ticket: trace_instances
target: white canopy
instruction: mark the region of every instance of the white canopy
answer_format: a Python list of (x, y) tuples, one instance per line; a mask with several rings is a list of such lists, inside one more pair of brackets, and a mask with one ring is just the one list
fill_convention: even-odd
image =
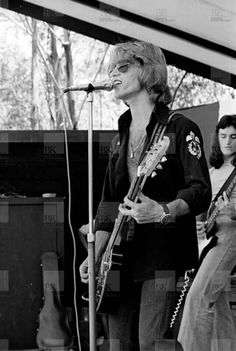
[(236, 0), (230, 0), (105, 0), (101, 1), (93, 0), (29, 0), (25, 1), (18, 1), (13, 4), (9, 1), (8, 8), (56, 24), (110, 43), (127, 38), (135, 38), (152, 42), (158, 45), (164, 50), (168, 63), (191, 72), (204, 76), (210, 79), (219, 81), (224, 84), (236, 87), (236, 64), (235, 59), (236, 39)]

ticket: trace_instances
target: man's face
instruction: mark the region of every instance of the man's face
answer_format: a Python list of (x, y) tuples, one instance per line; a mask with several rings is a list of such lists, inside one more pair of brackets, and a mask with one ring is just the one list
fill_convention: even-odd
[(119, 59), (110, 62), (108, 70), (108, 74), (113, 84), (114, 88), (114, 94), (116, 98), (126, 101), (139, 93), (142, 89), (139, 80), (139, 76), (141, 72), (141, 68), (138, 62)]

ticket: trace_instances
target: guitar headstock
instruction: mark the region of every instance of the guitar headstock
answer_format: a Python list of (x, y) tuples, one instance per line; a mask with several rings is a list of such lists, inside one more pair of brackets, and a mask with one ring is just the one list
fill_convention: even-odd
[(144, 175), (147, 177), (153, 173), (158, 166), (162, 161), (162, 160), (165, 155), (170, 143), (170, 141), (169, 137), (165, 136), (164, 136), (162, 140), (152, 145), (150, 149), (146, 154), (144, 158), (138, 167), (138, 176), (140, 176)]

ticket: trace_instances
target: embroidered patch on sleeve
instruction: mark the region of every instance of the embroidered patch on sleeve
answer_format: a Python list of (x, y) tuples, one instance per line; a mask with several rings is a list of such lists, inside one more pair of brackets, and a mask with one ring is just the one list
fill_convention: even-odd
[(191, 131), (189, 135), (186, 137), (186, 141), (188, 145), (187, 146), (189, 151), (192, 155), (197, 157), (199, 159), (201, 158), (202, 152), (199, 138)]

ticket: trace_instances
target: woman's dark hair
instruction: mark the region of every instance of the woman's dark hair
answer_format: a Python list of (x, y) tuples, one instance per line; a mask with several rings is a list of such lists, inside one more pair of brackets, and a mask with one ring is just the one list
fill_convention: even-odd
[[(224, 129), (228, 127), (233, 126), (236, 130), (236, 117), (235, 113), (230, 115), (223, 115), (216, 126), (213, 142), (212, 146), (212, 150), (209, 159), (209, 164), (217, 169), (220, 168), (224, 161), (222, 152), (221, 152), (220, 148), (218, 135), (219, 133), (219, 129)], [(232, 163), (233, 166), (236, 166), (236, 155), (235, 153)]]

